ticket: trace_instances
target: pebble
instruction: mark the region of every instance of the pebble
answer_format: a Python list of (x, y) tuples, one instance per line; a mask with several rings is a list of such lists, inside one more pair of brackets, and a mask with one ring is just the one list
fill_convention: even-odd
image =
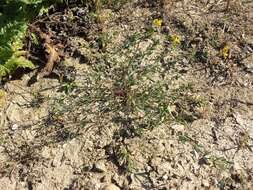
[(204, 187), (209, 187), (209, 182), (207, 180), (203, 180), (202, 183)]
[(171, 125), (170, 127), (175, 130), (175, 131), (180, 132), (184, 131), (184, 125), (178, 124), (173, 124), (175, 125)]
[(102, 172), (100, 173), (106, 172), (106, 167), (104, 163), (100, 161), (96, 163), (93, 165), (93, 170), (96, 172)]
[(11, 129), (13, 130), (13, 131), (18, 129), (20, 127), (16, 124), (12, 125)]
[(162, 176), (162, 179), (165, 181), (170, 177), (166, 174)]

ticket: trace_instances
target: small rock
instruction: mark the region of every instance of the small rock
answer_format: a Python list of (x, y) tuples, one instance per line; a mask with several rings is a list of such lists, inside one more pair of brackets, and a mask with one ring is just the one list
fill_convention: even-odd
[(20, 127), (16, 124), (15, 124), (13, 125), (12, 125), (11, 129), (14, 131), (18, 129)]
[(170, 177), (166, 174), (162, 176), (162, 179), (165, 181)]
[(100, 161), (96, 163), (93, 165), (93, 171), (98, 172), (102, 172), (100, 173), (106, 172), (106, 167), (104, 163), (105, 162)]
[(204, 180), (203, 179), (202, 184), (204, 187), (209, 187), (209, 183), (208, 180)]
[(183, 57), (182, 63), (186, 65), (189, 64), (189, 60), (184, 58)]
[(100, 190), (120, 190), (120, 188), (113, 184), (110, 184), (105, 186)]
[(170, 127), (175, 130), (175, 131), (180, 132), (184, 131), (184, 125), (178, 124), (173, 124), (175, 125), (171, 125)]
[(22, 118), (26, 117), (25, 116), (25, 114), (24, 110), (17, 105), (15, 104), (11, 104), (8, 109), (7, 108), (6, 114), (9, 120), (9, 121), (14, 122), (22, 122)]

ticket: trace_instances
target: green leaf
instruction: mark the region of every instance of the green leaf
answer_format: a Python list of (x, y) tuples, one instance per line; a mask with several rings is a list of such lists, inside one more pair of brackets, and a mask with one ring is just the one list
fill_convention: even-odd
[(25, 58), (26, 57), (21, 56), (19, 57), (12, 57), (8, 60), (4, 66), (11, 72), (9, 73), (13, 73), (17, 68), (25, 68), (34, 69), (35, 67), (33, 63)]
[(5, 67), (6, 66), (0, 65), (0, 79), (3, 79), (1, 78), (9, 74), (9, 70)]

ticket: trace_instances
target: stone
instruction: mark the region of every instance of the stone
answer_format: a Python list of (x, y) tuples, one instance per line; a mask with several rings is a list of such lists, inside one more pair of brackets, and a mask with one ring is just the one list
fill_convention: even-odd
[(7, 109), (6, 114), (9, 120), (14, 123), (18, 123), (22, 122), (23, 118), (25, 117), (25, 113), (23, 109), (21, 108), (16, 104), (10, 104), (9, 108)]
[(168, 180), (169, 176), (166, 174), (162, 176), (162, 178), (164, 181)]
[(16, 130), (20, 127), (16, 124), (13, 124), (11, 128), (14, 132)]
[(178, 132), (180, 132), (184, 131), (184, 125), (178, 124), (174, 124), (170, 126), (172, 129)]
[(210, 185), (208, 181), (209, 180), (204, 180), (206, 179), (202, 180), (202, 185), (205, 187), (209, 187)]
[(93, 167), (93, 171), (102, 173), (107, 171), (106, 167), (104, 163), (105, 162), (99, 161), (96, 163), (94, 163)]

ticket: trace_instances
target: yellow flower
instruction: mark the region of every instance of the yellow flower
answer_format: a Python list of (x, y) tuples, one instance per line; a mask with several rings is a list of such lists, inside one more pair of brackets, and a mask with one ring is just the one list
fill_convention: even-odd
[(153, 22), (154, 25), (158, 27), (161, 27), (162, 25), (162, 21), (163, 23), (162, 19), (154, 19)]
[(227, 59), (228, 58), (230, 49), (228, 45), (225, 45), (223, 48), (222, 52), (224, 60), (225, 59)]
[(173, 47), (175, 47), (181, 43), (181, 37), (175, 34), (171, 36), (171, 39)]

